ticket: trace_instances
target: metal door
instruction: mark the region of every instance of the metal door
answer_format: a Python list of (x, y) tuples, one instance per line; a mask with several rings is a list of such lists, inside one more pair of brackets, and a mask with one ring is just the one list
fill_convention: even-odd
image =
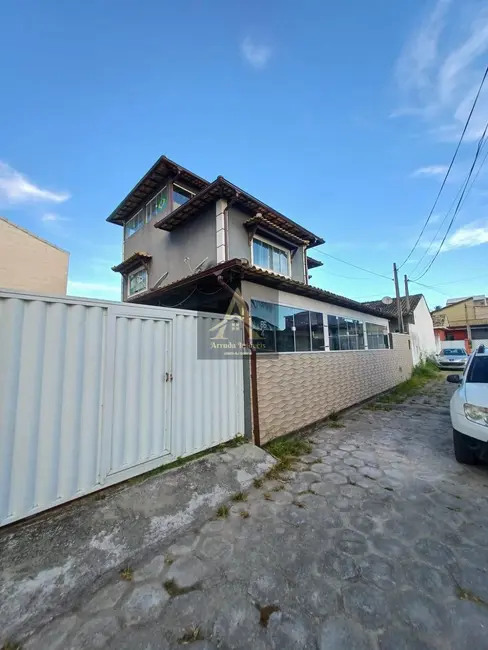
[(162, 459), (171, 454), (172, 350), (172, 319), (141, 315), (132, 307), (111, 308), (108, 332), (108, 356), (114, 360), (105, 366), (114, 372), (113, 381), (106, 382), (107, 386), (107, 416), (102, 441), (104, 448), (101, 455), (104, 463), (105, 483), (117, 482), (142, 473), (162, 464)]

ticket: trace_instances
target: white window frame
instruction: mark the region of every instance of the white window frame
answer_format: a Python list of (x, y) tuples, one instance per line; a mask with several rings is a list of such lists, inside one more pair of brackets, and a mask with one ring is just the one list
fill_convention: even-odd
[[(264, 237), (257, 235), (253, 235), (251, 242), (251, 264), (256, 267), (281, 276), (291, 278), (291, 254), (290, 250), (285, 247), (275, 243), (269, 240)], [(288, 266), (288, 274), (283, 274), (279, 272), (272, 269), (255, 264), (254, 261), (253, 246), (254, 240), (260, 241), (272, 247), (282, 251), (287, 254)]]
[[(148, 270), (143, 266), (141, 266), (131, 272), (127, 276), (127, 297), (132, 297), (148, 290)], [(130, 291), (130, 283), (131, 277), (140, 272), (144, 270), (146, 279), (145, 286), (144, 288), (139, 290), (132, 293)]]
[[(172, 185), (174, 190), (175, 187), (188, 193), (191, 194), (191, 198), (193, 198), (194, 197), (196, 193), (192, 191), (177, 183), (173, 183)], [(174, 207), (174, 200), (172, 200), (173, 204)], [(178, 205), (182, 205), (184, 204), (180, 204)]]
[(161, 194), (164, 190), (168, 188), (168, 184), (167, 183), (164, 187), (159, 190), (158, 191), (145, 205), (144, 212), (145, 210), (144, 218), (145, 216), (145, 223), (149, 223), (152, 217), (148, 220), (147, 211), (147, 207), (153, 200), (157, 198), (159, 194)]
[[(125, 241), (131, 237), (142, 228), (145, 224), (145, 208), (142, 208), (136, 212), (130, 219), (125, 222), (124, 227), (124, 241)], [(142, 225), (130, 235), (127, 235), (127, 228), (129, 223), (139, 216), (140, 213), (143, 213), (143, 218)]]

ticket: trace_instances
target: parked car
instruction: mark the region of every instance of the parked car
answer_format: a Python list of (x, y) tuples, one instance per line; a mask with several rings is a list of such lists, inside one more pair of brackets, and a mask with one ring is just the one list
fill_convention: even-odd
[(451, 398), (450, 411), (453, 433), (454, 452), (457, 461), (466, 464), (476, 464), (478, 459), (488, 460), (488, 351), (485, 346), (481, 346), (470, 357), (463, 376), (457, 374), (448, 376), (447, 381), (460, 385)]
[(465, 368), (468, 358), (468, 354), (464, 348), (446, 348), (439, 353), (436, 357), (436, 363), (440, 369), (449, 370), (462, 370)]

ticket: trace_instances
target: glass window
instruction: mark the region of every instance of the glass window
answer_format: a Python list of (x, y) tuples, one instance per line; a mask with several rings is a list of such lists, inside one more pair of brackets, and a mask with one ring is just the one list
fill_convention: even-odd
[(385, 349), (389, 348), (389, 340), (387, 330), (387, 328), (383, 326), (370, 323), (366, 323), (366, 329), (368, 344), (368, 349)]
[(284, 275), (290, 275), (289, 264), (289, 255), (288, 251), (283, 250), (259, 239), (254, 238), (252, 243), (253, 247), (253, 264), (262, 268)]
[(465, 349), (459, 348), (447, 348), (443, 350), (440, 352), (441, 356), (466, 356), (467, 354)]
[(475, 356), (472, 361), (469, 370), (468, 376), (466, 381), (470, 383), (488, 383), (488, 356)]
[(311, 351), (311, 345), (310, 312), (306, 311), (296, 312), (294, 317), (295, 327), (295, 335), (296, 351)]
[(323, 316), (322, 314), (257, 300), (251, 300), (251, 316), (253, 335), (253, 344), (258, 352), (294, 352), (321, 351), (325, 350), (324, 341)]
[(128, 279), (128, 295), (131, 296), (135, 294), (147, 290), (147, 273), (146, 269), (139, 269), (129, 274)]
[(124, 238), (127, 239), (140, 229), (144, 224), (144, 211), (140, 210), (139, 212), (126, 222), (124, 229)]
[(175, 209), (181, 205), (182, 205), (191, 199), (194, 195), (193, 193), (177, 185), (173, 185), (173, 209)]
[(295, 351), (294, 332), (294, 317), (295, 309), (278, 305), (278, 326), (276, 330), (276, 348), (278, 352), (291, 352)]
[(154, 217), (165, 209), (167, 205), (167, 189), (165, 186), (146, 206), (146, 222), (148, 222)]
[(311, 334), (312, 351), (324, 351), (325, 347), (324, 326), (323, 315), (322, 313), (310, 312)]
[(363, 326), (362, 322), (354, 319), (335, 316), (328, 316), (329, 342), (329, 346), (330, 350), (351, 350), (364, 349), (364, 339)]

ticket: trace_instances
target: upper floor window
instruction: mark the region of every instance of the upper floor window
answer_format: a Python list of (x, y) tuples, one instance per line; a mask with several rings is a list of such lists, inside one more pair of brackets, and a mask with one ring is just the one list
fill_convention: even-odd
[(173, 187), (173, 209), (175, 209), (182, 205), (191, 199), (195, 194), (185, 189), (178, 185), (174, 184)]
[(147, 290), (148, 280), (148, 276), (146, 268), (140, 268), (128, 274), (127, 292), (128, 296), (132, 296), (143, 291)]
[(167, 187), (165, 187), (150, 201), (146, 205), (146, 223), (148, 222), (155, 216), (166, 208), (168, 199), (167, 198)]
[(124, 238), (126, 239), (132, 235), (140, 229), (144, 224), (144, 212), (145, 211), (141, 210), (125, 223), (124, 232)]
[(383, 326), (370, 323), (366, 323), (366, 330), (368, 346), (368, 349), (385, 349), (389, 348), (389, 340), (388, 335), (387, 328)]
[(255, 265), (282, 275), (291, 276), (290, 270), (291, 262), (290, 253), (287, 249), (283, 248), (259, 238), (254, 237), (252, 243), (252, 263)]
[(365, 348), (363, 323), (358, 320), (337, 316), (332, 316), (328, 315), (329, 345), (330, 350), (359, 350)]

